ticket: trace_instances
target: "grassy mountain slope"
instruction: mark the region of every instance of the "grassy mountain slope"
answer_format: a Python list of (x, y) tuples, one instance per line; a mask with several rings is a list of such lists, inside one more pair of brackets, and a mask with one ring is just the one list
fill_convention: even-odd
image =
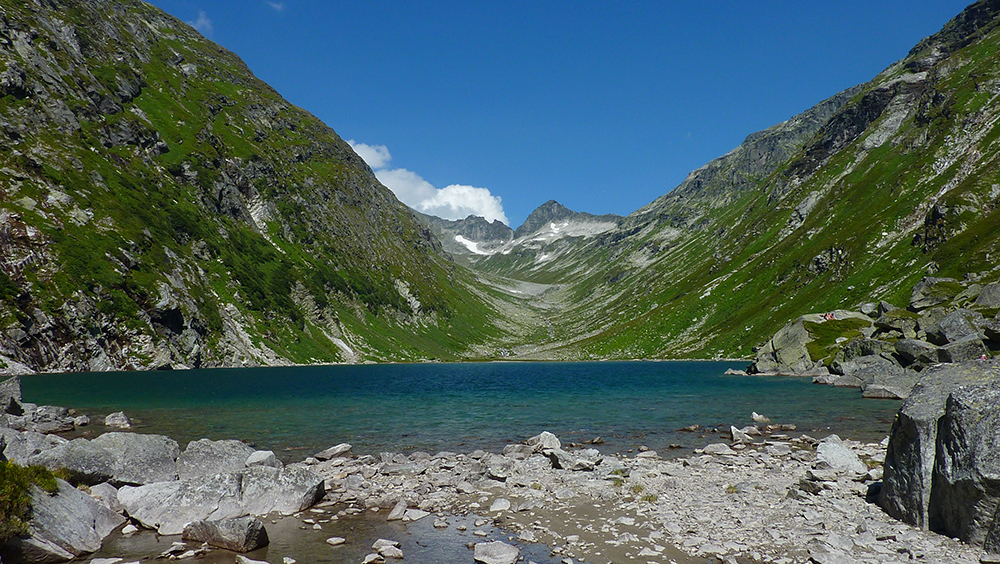
[(679, 188), (626, 218), (619, 228), (582, 242), (542, 266), (498, 255), (478, 264), (490, 272), (548, 284), (563, 296), (549, 321), (565, 331), (525, 354), (529, 358), (749, 357), (753, 345), (763, 342), (788, 320), (807, 312), (828, 310), (878, 298), (905, 305), (911, 286), (929, 271), (954, 276), (993, 268), (1000, 250), (997, 210), (1000, 193), (1000, 128), (1000, 32), (997, 28), (1000, 2), (978, 2), (866, 85), (844, 93), (783, 124), (749, 137), (740, 148), (695, 172)]
[(173, 365), (206, 366), (303, 362), (461, 358), (471, 345), (495, 333), (482, 290), (470, 291), (471, 276), (441, 256), (439, 245), (335, 132), (255, 78), (238, 57), (210, 42), (188, 26), (138, 0), (63, 0), (18, 2), (2, 0), (0, 10), (0, 369), (95, 370)]

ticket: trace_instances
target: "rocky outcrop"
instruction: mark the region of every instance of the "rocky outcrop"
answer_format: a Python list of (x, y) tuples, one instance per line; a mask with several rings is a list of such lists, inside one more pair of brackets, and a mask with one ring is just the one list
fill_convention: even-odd
[(756, 358), (747, 373), (766, 375), (785, 375), (822, 376), (830, 373), (829, 368), (823, 363), (821, 358), (814, 359), (809, 345), (816, 340), (814, 333), (817, 326), (825, 324), (834, 324), (847, 322), (852, 331), (857, 332), (859, 327), (873, 326), (874, 321), (863, 313), (844, 310), (838, 310), (825, 314), (808, 314), (800, 317), (780, 330), (757, 351)]
[[(994, 312), (992, 293), (1000, 294), (1000, 284), (981, 285), (956, 279), (927, 277), (915, 285), (907, 308), (897, 308), (885, 302), (861, 304), (860, 309), (876, 317), (870, 327), (853, 323), (837, 326), (841, 319), (872, 320), (865, 313), (840, 310), (826, 314), (804, 316), (787, 325), (759, 349), (747, 373), (804, 375), (813, 376), (816, 383), (861, 388), (863, 398), (906, 399), (922, 371), (939, 364), (958, 363), (991, 357), (994, 350), (1000, 350), (1000, 317)], [(816, 340), (815, 333), (823, 334), (823, 346)], [(815, 355), (826, 355), (824, 359), (813, 361)]]

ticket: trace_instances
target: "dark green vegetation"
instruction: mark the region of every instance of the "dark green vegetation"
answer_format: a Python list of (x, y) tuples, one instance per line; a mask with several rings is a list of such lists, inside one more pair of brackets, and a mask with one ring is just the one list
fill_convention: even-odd
[(31, 504), (30, 489), (33, 484), (50, 493), (55, 493), (57, 489), (56, 480), (52, 473), (43, 467), (37, 466), (24, 467), (5, 461), (0, 461), (0, 543), (16, 536), (26, 534), (31, 514)]
[[(754, 345), (764, 342), (789, 319), (880, 299), (903, 306), (914, 283), (929, 272), (954, 277), (992, 269), (998, 255), (1000, 184), (1000, 37), (997, 1), (979, 1), (869, 83), (839, 94), (781, 124), (749, 136), (741, 147), (701, 168), (671, 192), (625, 218), (576, 214), (549, 201), (516, 233), (470, 219), (444, 226), (466, 237), (483, 236), (505, 251), (462, 267), (445, 256), (440, 242), (376, 180), (371, 171), (335, 132), (258, 81), (237, 57), (204, 39), (188, 26), (137, 0), (58, 0), (37, 4), (0, 0), (0, 367), (42, 370), (84, 370), (350, 361), (408, 361), (433, 359), (750, 357)], [(590, 223), (570, 236), (531, 239), (551, 221)], [(831, 335), (818, 335), (815, 356), (825, 355)]]

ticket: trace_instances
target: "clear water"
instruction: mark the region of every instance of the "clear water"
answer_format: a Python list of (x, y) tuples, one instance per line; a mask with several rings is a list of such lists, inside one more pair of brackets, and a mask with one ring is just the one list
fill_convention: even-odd
[[(624, 452), (642, 445), (663, 452), (671, 442), (685, 446), (684, 452), (716, 440), (710, 433), (678, 433), (678, 429), (697, 423), (707, 428), (749, 425), (752, 410), (768, 416), (775, 422), (796, 424), (799, 431), (823, 436), (832, 431), (856, 439), (877, 440), (886, 435), (899, 402), (861, 399), (858, 390), (815, 385), (807, 378), (724, 376), (726, 368), (743, 368), (740, 362), (485, 363), (336, 366), (36, 375), (21, 378), (25, 401), (71, 407), (93, 416), (123, 410), (138, 423), (140, 432), (167, 434), (182, 443), (205, 437), (213, 439), (237, 438), (276, 452), (287, 462), (341, 442), (351, 443), (358, 454), (388, 451), (467, 452), (479, 448), (495, 451), (548, 429), (567, 443), (602, 437), (604, 451)], [(102, 433), (103, 426), (95, 423), (89, 433)]]

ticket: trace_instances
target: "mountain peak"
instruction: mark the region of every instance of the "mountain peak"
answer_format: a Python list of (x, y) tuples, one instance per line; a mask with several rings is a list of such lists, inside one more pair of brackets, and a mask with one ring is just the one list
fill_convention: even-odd
[(610, 222), (617, 222), (622, 219), (619, 215), (609, 214), (597, 216), (584, 212), (576, 212), (566, 207), (554, 200), (550, 200), (542, 204), (531, 213), (522, 225), (514, 231), (514, 238), (526, 236), (537, 231), (542, 227), (551, 222), (572, 219), (596, 220)]

